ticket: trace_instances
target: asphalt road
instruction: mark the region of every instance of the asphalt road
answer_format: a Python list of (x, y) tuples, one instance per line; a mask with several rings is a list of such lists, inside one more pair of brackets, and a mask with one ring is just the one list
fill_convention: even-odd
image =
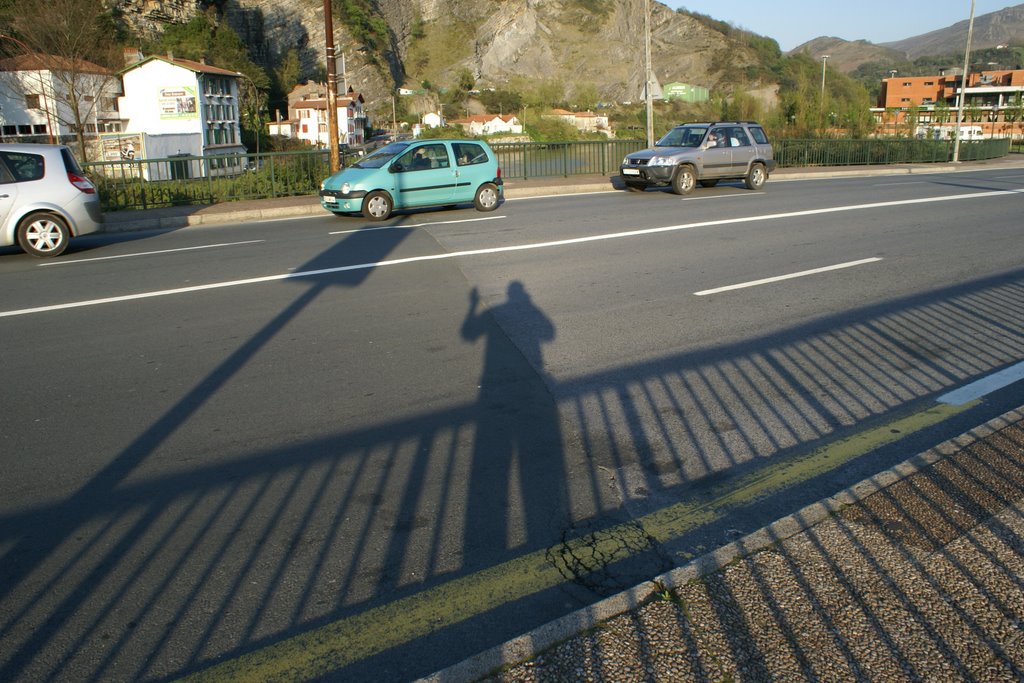
[(62, 260), (42, 262), (12, 251), (0, 257), (0, 408), (0, 680), (163, 680), (184, 676), (402, 681), (427, 674), (679, 563), (1019, 404), (1020, 387), (1010, 386), (958, 407), (938, 400), (953, 389), (1024, 360), (1024, 245), (1019, 234), (1024, 169), (974, 173), (775, 182), (757, 194), (728, 183), (681, 198), (666, 192), (616, 192), (507, 202), (493, 214), (465, 210), (413, 213), (378, 226), (329, 216), (80, 239)]

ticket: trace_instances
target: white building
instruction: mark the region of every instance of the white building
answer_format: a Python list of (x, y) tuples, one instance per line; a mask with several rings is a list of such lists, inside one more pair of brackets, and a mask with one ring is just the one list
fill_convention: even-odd
[[(95, 64), (83, 61), (73, 63), (61, 57), (29, 54), (0, 60), (0, 135), (4, 141), (69, 142), (75, 139), (79, 122), (85, 138), (94, 138), (98, 133), (120, 130), (120, 122), (117, 110), (117, 98), (121, 93), (121, 83), (115, 74)], [(72, 107), (71, 90), (79, 94), (77, 116)]]
[[(215, 157), (219, 155), (244, 155), (247, 149), (242, 145), (239, 115), (238, 81), (239, 73), (168, 55), (149, 57), (127, 67), (121, 72), (124, 95), (118, 99), (124, 133), (142, 135), (146, 159), (186, 156)], [(205, 163), (177, 164), (174, 177), (241, 172), (241, 161), (236, 157), (232, 159), (213, 159)]]
[(421, 126), (428, 128), (437, 128), (444, 125), (443, 119), (440, 113), (432, 112), (428, 112), (421, 117)]
[(484, 115), (476, 115), (452, 121), (450, 123), (459, 125), (470, 135), (488, 135), (500, 133), (522, 134), (523, 128), (517, 117), (513, 115), (500, 115), (486, 114)]
[(606, 115), (596, 114), (590, 111), (578, 112), (574, 112), (562, 109), (553, 109), (550, 114), (545, 114), (544, 118), (558, 118), (568, 123), (584, 133), (599, 132), (603, 133), (609, 131), (609, 120)]
[[(295, 87), (289, 97), (288, 119), (269, 123), (268, 128), (269, 134), (301, 140), (315, 147), (324, 148), (329, 145), (326, 86), (318, 84), (308, 84)], [(361, 94), (350, 91), (344, 96), (336, 96), (339, 143), (343, 145), (358, 146), (363, 144), (367, 119), (363, 108), (364, 100)]]

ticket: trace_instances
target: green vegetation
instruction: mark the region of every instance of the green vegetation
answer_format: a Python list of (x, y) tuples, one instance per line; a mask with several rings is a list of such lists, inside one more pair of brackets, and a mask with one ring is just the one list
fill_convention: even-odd
[(391, 49), (390, 32), (387, 22), (375, 7), (376, 3), (372, 3), (368, 0), (333, 0), (333, 6), (335, 15), (346, 28), (354, 39), (369, 50), (369, 55), (379, 55)]

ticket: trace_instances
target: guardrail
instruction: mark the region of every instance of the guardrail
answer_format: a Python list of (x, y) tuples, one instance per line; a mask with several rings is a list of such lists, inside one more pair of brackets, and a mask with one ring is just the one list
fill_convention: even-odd
[[(104, 211), (109, 211), (317, 194), (321, 181), (330, 174), (327, 150), (309, 151), (197, 157), (193, 156), (84, 163), (83, 168), (97, 186)], [(504, 177), (519, 179), (615, 174), (624, 155), (646, 147), (642, 140), (595, 141), (540, 143), (492, 143)], [(778, 139), (774, 141), (775, 158), (780, 166), (821, 166), (947, 162), (953, 157), (952, 141), (866, 139), (862, 140), (824, 139), (802, 140)], [(961, 142), (960, 159), (966, 161), (1006, 156), (1011, 147), (1008, 138)], [(356, 155), (346, 155), (343, 161), (346, 165), (359, 160)]]

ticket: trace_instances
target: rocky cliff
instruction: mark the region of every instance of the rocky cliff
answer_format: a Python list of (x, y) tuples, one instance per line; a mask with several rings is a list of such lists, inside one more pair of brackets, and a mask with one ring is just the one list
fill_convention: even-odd
[[(644, 78), (644, 0), (376, 0), (370, 5), (388, 27), (388, 45), (370, 49), (356, 40), (335, 13), (335, 45), (345, 56), (349, 84), (371, 101), (387, 99), (398, 85), (417, 87), (425, 80), (439, 87), (454, 86), (459, 73), (468, 68), (480, 87), (522, 87), (542, 82), (563, 90), (568, 98), (582, 88), (592, 88), (605, 100), (636, 100), (641, 97)], [(249, 47), (253, 60), (272, 68), (291, 49), (297, 50), (305, 77), (313, 75), (324, 62), (323, 0), (114, 0), (135, 29), (148, 34), (159, 31), (162, 24), (183, 21), (215, 4)], [(681, 81), (713, 88), (735, 79), (756, 63), (752, 54), (741, 45), (690, 17), (652, 1), (652, 60), (656, 78), (662, 83)]]

